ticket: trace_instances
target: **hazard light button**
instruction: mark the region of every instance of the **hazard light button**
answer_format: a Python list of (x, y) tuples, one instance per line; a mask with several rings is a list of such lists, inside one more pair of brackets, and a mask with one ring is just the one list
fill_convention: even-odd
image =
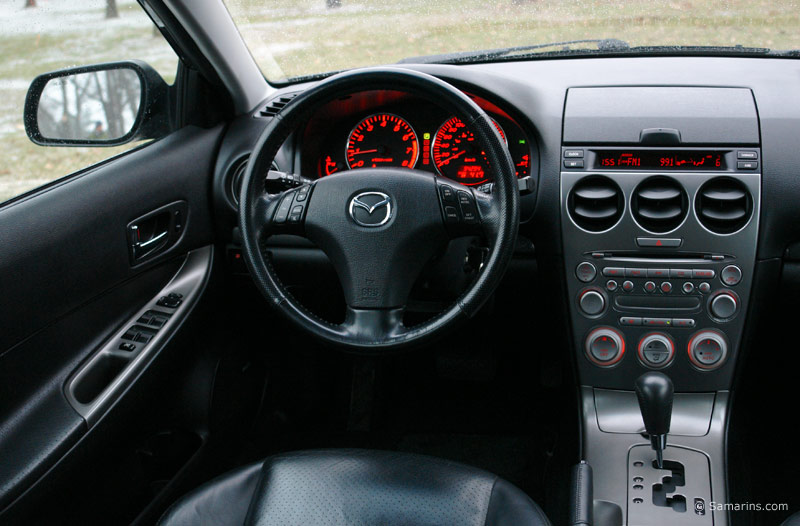
[(659, 238), (641, 237), (637, 237), (636, 241), (639, 247), (653, 247), (676, 248), (682, 245), (682, 238)]

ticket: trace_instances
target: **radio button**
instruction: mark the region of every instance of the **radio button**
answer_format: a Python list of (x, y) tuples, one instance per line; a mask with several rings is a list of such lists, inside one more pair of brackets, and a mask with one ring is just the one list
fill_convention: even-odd
[(623, 282), (622, 287), (623, 291), (627, 292), (631, 292), (634, 288), (634, 283), (628, 280), (627, 280)]
[(734, 265), (729, 265), (722, 269), (720, 276), (721, 281), (726, 285), (730, 286), (734, 286), (741, 282), (742, 276), (742, 272), (740, 268)]
[(582, 168), (584, 167), (584, 163), (583, 159), (565, 159), (563, 162), (564, 167), (567, 168)]
[(667, 294), (671, 292), (672, 290), (672, 284), (669, 282), (662, 282), (660, 286), (660, 288), (662, 292)]
[(692, 269), (670, 269), (670, 277), (674, 278), (683, 279), (690, 279), (693, 277), (693, 273)]
[(582, 262), (577, 266), (576, 271), (576, 276), (578, 280), (584, 283), (588, 283), (595, 279), (597, 272), (596, 267), (592, 263), (586, 262)]
[(627, 326), (642, 326), (642, 317), (621, 317), (619, 321), (620, 321), (620, 325)]
[(624, 277), (626, 268), (616, 267), (606, 267), (602, 270), (603, 276), (610, 277)]
[(669, 327), (672, 323), (672, 319), (668, 318), (643, 318), (643, 325), (653, 327)]
[(657, 269), (651, 268), (647, 270), (647, 277), (654, 278), (666, 278), (670, 277), (670, 269)]
[(757, 151), (741, 150), (737, 152), (737, 157), (738, 159), (747, 160), (754, 160), (758, 159), (758, 155)]
[(694, 284), (690, 282), (684, 282), (682, 286), (682, 290), (685, 294), (689, 294), (693, 292), (695, 288)]
[(647, 269), (641, 268), (626, 268), (625, 273), (626, 277), (630, 277), (641, 278), (647, 277), (648, 272)]
[(710, 292), (711, 288), (709, 283), (705, 282), (701, 282), (698, 286), (698, 289), (701, 293), (706, 294)]
[(606, 288), (609, 292), (613, 292), (618, 289), (618, 285), (617, 281), (613, 280), (608, 280), (606, 284)]
[(651, 293), (655, 292), (656, 288), (656, 284), (652, 281), (647, 281), (644, 285), (644, 290), (649, 293)]
[(696, 279), (711, 279), (715, 277), (715, 271), (712, 269), (693, 269), (692, 273), (692, 277)]
[(722, 292), (712, 299), (709, 307), (712, 315), (721, 320), (726, 320), (733, 317), (736, 313), (738, 308), (738, 304), (734, 296), (726, 292)]
[(584, 156), (584, 151), (582, 150), (565, 150), (564, 153), (564, 158), (583, 158)]
[(758, 161), (738, 161), (737, 164), (737, 168), (740, 170), (756, 170), (758, 167)]

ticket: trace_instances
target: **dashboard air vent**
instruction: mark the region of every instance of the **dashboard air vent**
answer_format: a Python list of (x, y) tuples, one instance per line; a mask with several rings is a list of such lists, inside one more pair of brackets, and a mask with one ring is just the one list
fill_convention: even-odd
[(744, 184), (737, 180), (729, 177), (717, 177), (705, 183), (698, 192), (695, 205), (698, 219), (707, 229), (715, 233), (726, 234), (738, 231), (749, 221), (753, 209), (752, 197)]
[(262, 117), (272, 117), (276, 115), (298, 95), (298, 93), (293, 93), (272, 99), (264, 108), (259, 111), (259, 115)]
[(609, 178), (602, 176), (589, 176), (577, 182), (570, 192), (568, 199), (568, 209), (574, 222), (583, 229), (593, 232), (600, 232), (608, 229), (615, 225), (622, 215), (624, 207), (624, 201), (622, 193), (616, 183)]
[(666, 233), (678, 227), (687, 215), (688, 209), (688, 199), (682, 185), (672, 178), (661, 176), (656, 176), (644, 180), (634, 191), (631, 197), (631, 210), (634, 217), (641, 227), (653, 233)]

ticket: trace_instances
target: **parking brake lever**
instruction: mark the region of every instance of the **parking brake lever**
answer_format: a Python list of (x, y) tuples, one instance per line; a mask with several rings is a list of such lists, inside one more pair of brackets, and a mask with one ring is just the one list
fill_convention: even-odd
[(650, 437), (652, 448), (656, 451), (658, 468), (663, 470), (663, 451), (666, 447), (667, 437), (670, 427), (673, 402), (674, 387), (670, 378), (661, 372), (649, 372), (642, 375), (636, 380), (635, 389), (646, 431)]

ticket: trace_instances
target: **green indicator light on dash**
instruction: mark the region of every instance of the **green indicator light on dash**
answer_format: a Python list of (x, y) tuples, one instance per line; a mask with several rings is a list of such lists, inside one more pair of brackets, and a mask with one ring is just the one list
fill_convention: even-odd
[(430, 140), (431, 136), (431, 134), (429, 133), (424, 133), (423, 135), (423, 139), (426, 140)]
[(526, 142), (526, 140), (524, 139), (519, 139), (519, 144), (525, 144)]

